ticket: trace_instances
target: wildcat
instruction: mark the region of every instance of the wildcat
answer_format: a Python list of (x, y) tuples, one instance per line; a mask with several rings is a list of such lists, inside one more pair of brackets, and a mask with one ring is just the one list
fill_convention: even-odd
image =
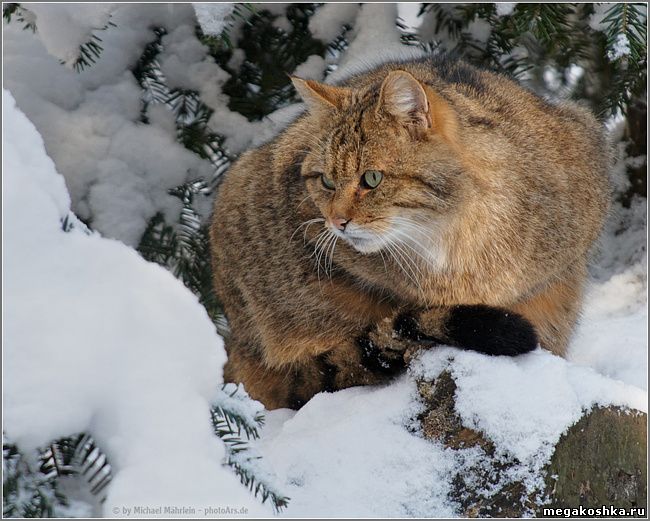
[(517, 355), (540, 345), (558, 355), (564, 354), (579, 312), (589, 250), (598, 236), (609, 205), (608, 148), (602, 127), (588, 111), (572, 103), (550, 104), (503, 76), (442, 57), (386, 63), (334, 86), (297, 78), (292, 79), (308, 110), (271, 142), (245, 154), (230, 168), (216, 199), (211, 232), (214, 283), (231, 327), (224, 375), (227, 381), (243, 382), (249, 393), (270, 408), (299, 407), (319, 391), (380, 382), (404, 366), (404, 353), (413, 347), (444, 343), (493, 354)]

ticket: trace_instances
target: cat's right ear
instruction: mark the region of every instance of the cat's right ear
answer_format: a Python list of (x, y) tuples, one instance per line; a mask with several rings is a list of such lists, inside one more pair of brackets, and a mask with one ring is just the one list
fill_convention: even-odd
[(327, 85), (313, 80), (305, 80), (291, 75), (291, 80), (298, 93), (305, 103), (310, 111), (314, 111), (323, 112), (341, 109), (351, 98), (351, 90), (347, 88)]
[(431, 89), (427, 88), (408, 72), (401, 70), (395, 70), (388, 74), (381, 86), (378, 110), (389, 114), (415, 135), (422, 135), (428, 133), (430, 129), (450, 143), (457, 143), (457, 135), (458, 123), (456, 115), (451, 106)]

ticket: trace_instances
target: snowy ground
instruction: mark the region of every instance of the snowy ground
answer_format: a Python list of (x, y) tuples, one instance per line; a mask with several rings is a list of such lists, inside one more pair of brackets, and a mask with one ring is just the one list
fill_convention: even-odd
[[(228, 137), (228, 146), (236, 153), (269, 137), (297, 108), (293, 105), (255, 124), (226, 109), (219, 89), (227, 77), (208, 57), (193, 35), (194, 13), (188, 5), (85, 6), (80, 20), (66, 19), (70, 31), (53, 31), (63, 20), (49, 17), (47, 4), (34, 4), (41, 39), (17, 26), (5, 26), (5, 85), (13, 94), (24, 116), (4, 92), (3, 210), (4, 431), (25, 450), (47, 443), (53, 438), (90, 428), (112, 463), (115, 475), (102, 514), (126, 516), (125, 507), (141, 506), (246, 507), (251, 515), (270, 515), (221, 464), (225, 448), (213, 434), (207, 412), (216, 395), (225, 354), (207, 314), (185, 287), (160, 267), (145, 262), (125, 244), (135, 245), (149, 219), (157, 209), (174, 216), (179, 210), (166, 191), (191, 176), (208, 173), (208, 165), (177, 144), (173, 123), (163, 109), (152, 111), (150, 126), (137, 125), (141, 91), (127, 69), (145, 42), (142, 26), (166, 25), (170, 29), (161, 63), (174, 86), (197, 89), (215, 109), (214, 130), (239, 129)], [(257, 448), (276, 475), (276, 484), (292, 501), (283, 516), (455, 516), (459, 508), (447, 499), (452, 477), (474, 462), (475, 451), (455, 452), (425, 440), (411, 429), (418, 410), (414, 379), (449, 369), (457, 380), (457, 409), (466, 424), (482, 430), (505, 456), (517, 457), (522, 463), (517, 472), (533, 487), (556, 439), (593, 404), (621, 404), (647, 411), (647, 309), (646, 200), (640, 200), (613, 216), (597, 257), (583, 315), (566, 361), (539, 350), (516, 359), (492, 358), (442, 347), (424, 354), (408, 373), (388, 386), (359, 388), (317, 396), (299, 411), (270, 411)], [(396, 8), (388, 4), (327, 4), (309, 24), (313, 32), (327, 41), (342, 23), (356, 18), (355, 39), (330, 80), (373, 61), (376, 48), (403, 50), (392, 30)], [(80, 74), (60, 66), (87, 36), (88, 27), (101, 27), (112, 13), (118, 27), (102, 35), (108, 58)], [(77, 230), (62, 232), (61, 220), (70, 214), (71, 192), (73, 210), (86, 219), (92, 217), (95, 229), (121, 243)], [(322, 78), (325, 61), (311, 57), (298, 72), (307, 77)], [(619, 190), (624, 178), (620, 161), (615, 171)]]

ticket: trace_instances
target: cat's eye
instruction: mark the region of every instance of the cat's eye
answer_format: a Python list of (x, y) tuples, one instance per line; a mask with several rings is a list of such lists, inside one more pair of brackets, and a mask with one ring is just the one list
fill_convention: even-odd
[(324, 187), (329, 190), (335, 190), (335, 185), (333, 181), (324, 174), (321, 174), (321, 181)]
[(367, 170), (362, 177), (362, 184), (365, 188), (369, 189), (373, 189), (377, 187), (381, 182), (383, 178), (383, 172), (376, 170)]

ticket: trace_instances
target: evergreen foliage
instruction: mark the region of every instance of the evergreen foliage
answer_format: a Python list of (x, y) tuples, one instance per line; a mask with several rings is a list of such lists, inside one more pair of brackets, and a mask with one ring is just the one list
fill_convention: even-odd
[(3, 3), (3, 19), (8, 23), (12, 22), (14, 19), (23, 25), (23, 29), (27, 30), (36, 31), (36, 23), (33, 14), (27, 10), (22, 8), (19, 3)]
[(249, 440), (259, 439), (259, 429), (264, 425), (264, 415), (260, 412), (249, 414), (243, 414), (240, 408), (232, 406), (232, 400), (244, 402), (250, 399), (238, 386), (230, 385), (223, 385), (222, 392), (226, 400), (216, 404), (212, 408), (212, 421), (215, 432), (225, 442), (227, 453), (227, 462), (235, 471), (243, 485), (247, 487), (255, 496), (259, 496), (263, 502), (270, 501), (275, 511), (278, 512), (289, 505), (289, 498), (283, 495), (272, 483), (272, 477), (267, 475), (260, 469), (259, 462), (261, 458), (250, 448)]
[(49, 446), (38, 450), (32, 455), (24, 455), (15, 444), (3, 440), (3, 517), (43, 518), (48, 517), (68, 517), (70, 513), (70, 501), (62, 491), (60, 485), (60, 478), (76, 478), (90, 494), (97, 497), (97, 501), (102, 502), (105, 497), (106, 488), (112, 479), (112, 471), (106, 456), (96, 444), (92, 437), (84, 433), (53, 441)]
[(224, 86), (223, 92), (229, 96), (229, 108), (242, 114), (251, 120), (258, 120), (270, 113), (297, 100), (289, 76), (296, 67), (312, 55), (324, 56), (326, 45), (311, 36), (308, 28), (309, 18), (315, 11), (315, 4), (289, 4), (286, 10), (286, 18), (292, 27), (288, 30), (277, 27), (272, 23), (279, 17), (266, 10), (256, 11), (243, 27), (238, 46), (245, 54), (245, 59), (238, 71), (229, 67), (223, 56), (214, 56), (220, 59), (219, 64), (232, 76)]
[(58, 493), (55, 487), (55, 480), (34, 470), (23, 454), (21, 454), (16, 446), (3, 440), (3, 517), (31, 518), (54, 517), (56, 508), (66, 505), (65, 498)]
[[(399, 19), (395, 21), (404, 45), (417, 45), (433, 52), (449, 52), (479, 66), (513, 76), (537, 92), (551, 96), (585, 100), (602, 119), (618, 113), (628, 118), (629, 151), (638, 157), (646, 154), (647, 28), (647, 4), (631, 3), (608, 4), (598, 28), (594, 28), (595, 4), (565, 3), (517, 4), (510, 14), (499, 14), (494, 3), (469, 4), (420, 4), (421, 31), (409, 31)], [(165, 27), (155, 27), (132, 72), (141, 88), (140, 122), (149, 124), (149, 109), (156, 104), (166, 105), (174, 116), (177, 141), (212, 165), (210, 178), (197, 178), (169, 189), (169, 195), (181, 201), (181, 212), (170, 222), (161, 211), (150, 220), (137, 249), (144, 258), (167, 268), (196, 294), (221, 333), (229, 333), (219, 302), (212, 288), (207, 216), (198, 209), (213, 197), (224, 172), (235, 158), (224, 146), (224, 138), (208, 126), (214, 110), (202, 100), (199, 92), (169, 87), (158, 58), (164, 50)], [(321, 7), (319, 3), (288, 4), (284, 14), (289, 25), (278, 25), (279, 14), (259, 4), (237, 4), (220, 36), (206, 36), (197, 24), (196, 35), (219, 66), (231, 75), (221, 91), (228, 97), (228, 107), (254, 122), (298, 100), (288, 76), (312, 54), (329, 58), (328, 74), (353, 37), (354, 24), (344, 25), (335, 40), (326, 43), (313, 37), (309, 30), (309, 20)], [(111, 473), (108, 461), (89, 435), (84, 433), (55, 441), (34, 458), (26, 458), (15, 444), (3, 443), (3, 514), (8, 517), (51, 517), (65, 511), (66, 499), (57, 488), (58, 478), (75, 474), (85, 480), (93, 493), (101, 496), (110, 480)], [(247, 487), (263, 501), (269, 500), (277, 511), (288, 505), (288, 500), (262, 472), (250, 441), (257, 438), (264, 419), (260, 412), (249, 416), (227, 399), (210, 410), (215, 433), (226, 443), (227, 461)], [(4, 3), (3, 19), (37, 33), (36, 17), (29, 10), (29, 4)], [(79, 55), (71, 65), (80, 72), (102, 58), (102, 39), (93, 32), (89, 41), (80, 46)], [(645, 165), (631, 169), (632, 193), (644, 196), (647, 188)], [(65, 231), (77, 226), (91, 233), (73, 214), (61, 223)], [(546, 75), (554, 73), (560, 85), (550, 85)], [(582, 69), (580, 77), (571, 76), (572, 65)], [(232, 60), (235, 51), (243, 55), (243, 60)], [(95, 31), (111, 30), (112, 22)], [(483, 24), (484, 31), (476, 31), (477, 23)], [(233, 400), (239, 391), (227, 394)]]
[[(543, 75), (550, 67), (562, 71), (573, 64), (584, 68), (584, 73), (579, 84), (570, 94), (571, 98), (587, 100), (598, 115), (605, 117), (619, 110), (625, 112), (633, 97), (643, 96), (647, 88), (646, 17), (643, 4), (611, 4), (602, 22), (604, 31), (593, 29), (589, 23), (594, 11), (594, 4), (530, 3), (518, 3), (510, 15), (498, 16), (495, 4), (423, 4), (421, 14), (432, 13), (434, 34), (440, 36), (446, 33), (450, 36), (448, 43), (422, 42), (454, 53), (476, 65), (508, 74), (531, 85), (537, 91), (545, 91)], [(489, 24), (490, 31), (486, 41), (481, 41), (469, 31), (471, 24), (479, 21)], [(624, 35), (630, 43), (630, 54), (618, 56), (612, 53), (619, 35)]]
[[(107, 457), (89, 434), (81, 433), (55, 440), (46, 447), (37, 450), (35, 454), (24, 454), (16, 444), (3, 440), (3, 516), (12, 518), (21, 517), (27, 518), (68, 517), (70, 513), (70, 501), (60, 487), (60, 478), (77, 478), (86, 490), (100, 502), (104, 501), (107, 489), (112, 479), (112, 469)], [(249, 441), (259, 438), (259, 429), (264, 425), (264, 415), (259, 411), (250, 411), (248, 395), (238, 386), (224, 385), (216, 402), (210, 410), (212, 424), (215, 434), (224, 441), (226, 449), (225, 464), (229, 465), (248, 489), (263, 502), (269, 501), (277, 513), (289, 504), (289, 498), (282, 494), (272, 482), (272, 477), (260, 467), (260, 458), (250, 446)]]

